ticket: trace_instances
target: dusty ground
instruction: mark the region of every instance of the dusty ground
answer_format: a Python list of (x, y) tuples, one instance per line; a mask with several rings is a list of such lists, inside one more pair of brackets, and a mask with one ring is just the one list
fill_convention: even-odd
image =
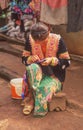
[[(0, 120), (8, 119), (8, 128), (7, 126), (6, 130), (83, 130), (83, 119), (80, 115), (79, 117), (79, 113), (76, 114), (69, 111), (59, 112), (50, 112), (43, 118), (34, 118), (33, 116), (33, 112), (32, 114), (28, 116), (24, 116), (22, 112), (22, 107), (20, 106), (21, 100), (16, 100), (11, 98), (11, 92), (9, 82), (1, 78), (0, 79), (0, 116)], [(73, 99), (74, 100), (80, 104), (83, 105), (83, 63), (82, 63), (75, 61), (71, 61), (71, 65), (67, 70), (66, 80), (64, 85), (64, 89), (63, 91), (67, 94), (67, 98), (69, 99)], [(0, 66), (4, 66), (10, 70), (13, 70), (14, 73), (18, 73), (22, 78), (23, 74), (23, 73), (25, 69), (24, 65), (21, 62), (21, 58), (18, 57), (4, 52), (5, 51), (0, 51)], [(23, 46), (13, 45), (12, 45), (6, 42), (1, 42), (0, 40), (0, 44), (4, 46), (4, 45), (8, 47), (11, 46), (15, 49), (23, 50)]]

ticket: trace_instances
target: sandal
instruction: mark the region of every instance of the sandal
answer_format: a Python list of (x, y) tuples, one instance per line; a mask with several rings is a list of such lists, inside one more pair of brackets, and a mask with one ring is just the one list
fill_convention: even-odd
[(30, 100), (27, 99), (28, 97), (26, 99), (27, 101), (26, 100), (25, 105), (23, 110), (23, 114), (28, 115), (31, 113), (34, 107), (34, 102), (33, 98), (29, 98)]
[(28, 115), (32, 112), (33, 108), (33, 106), (31, 105), (27, 105), (29, 104), (25, 105), (23, 110), (23, 114)]

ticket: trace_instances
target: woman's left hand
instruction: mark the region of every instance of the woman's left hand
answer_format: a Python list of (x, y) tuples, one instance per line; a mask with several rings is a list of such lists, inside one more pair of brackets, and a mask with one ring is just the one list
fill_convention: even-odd
[(51, 65), (52, 66), (56, 66), (58, 63), (59, 62), (57, 57), (48, 57), (50, 58), (45, 58), (45, 61), (41, 63), (41, 65), (46, 66)]
[(52, 58), (50, 56), (49, 58), (45, 58), (45, 61), (41, 63), (43, 66), (47, 66), (50, 65), (51, 61), (52, 63)]

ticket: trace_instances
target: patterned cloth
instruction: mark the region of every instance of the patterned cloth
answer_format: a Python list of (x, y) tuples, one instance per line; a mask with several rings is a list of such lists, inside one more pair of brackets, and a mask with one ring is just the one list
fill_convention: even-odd
[(32, 1), (30, 0), (19, 0), (21, 1), (17, 0), (12, 0), (10, 6), (11, 4), (12, 11), (13, 11), (20, 14), (24, 13), (29, 14), (33, 14), (33, 12), (31, 8), (29, 8), (31, 7), (27, 5)]
[(50, 100), (51, 102), (52, 97), (54, 93), (60, 91), (61, 89), (61, 85), (60, 81), (56, 78), (56, 79), (51, 78), (53, 77), (47, 76), (42, 74), (42, 71), (39, 65), (32, 63), (34, 64), (32, 64), (27, 67), (26, 68), (28, 76), (28, 81), (29, 79), (30, 86), (33, 90), (34, 98), (35, 98), (35, 102), (34, 115), (37, 116), (43, 116), (47, 114), (48, 110), (48, 105), (47, 105)]
[(23, 100), (25, 97), (26, 97), (29, 92), (29, 87), (27, 79), (26, 72), (25, 72), (23, 77), (22, 88), (22, 94), (21, 95)]
[(40, 17), (40, 8), (41, 2), (40, 1), (42, 0), (32, 0), (29, 5), (30, 7), (34, 12), (35, 17), (38, 17), (36, 16)]

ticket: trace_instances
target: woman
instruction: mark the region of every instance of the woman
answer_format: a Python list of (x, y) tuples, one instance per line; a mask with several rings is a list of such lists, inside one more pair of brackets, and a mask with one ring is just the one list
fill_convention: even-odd
[(25, 46), (25, 50), (23, 52), (23, 62), (26, 66), (26, 75), (24, 79), (24, 81), (28, 83), (29, 89), (30, 90), (29, 95), (31, 95), (30, 92), (32, 92), (33, 93), (34, 103), (32, 99), (31, 102), (27, 103), (24, 108), (23, 111), (24, 114), (30, 114), (30, 113), (33, 109), (33, 104), (34, 106), (34, 115), (37, 116), (43, 116), (47, 114), (48, 112), (48, 102), (50, 102), (52, 98), (53, 95), (58, 92), (61, 91), (63, 82), (64, 82), (65, 78), (65, 71), (67, 67), (68, 67), (70, 62), (70, 58), (68, 52), (62, 39), (60, 35), (55, 35), (57, 34), (50, 33), (48, 26), (40, 22), (35, 24), (31, 27), (31, 33), (30, 33), (28, 38), (27, 38)]

